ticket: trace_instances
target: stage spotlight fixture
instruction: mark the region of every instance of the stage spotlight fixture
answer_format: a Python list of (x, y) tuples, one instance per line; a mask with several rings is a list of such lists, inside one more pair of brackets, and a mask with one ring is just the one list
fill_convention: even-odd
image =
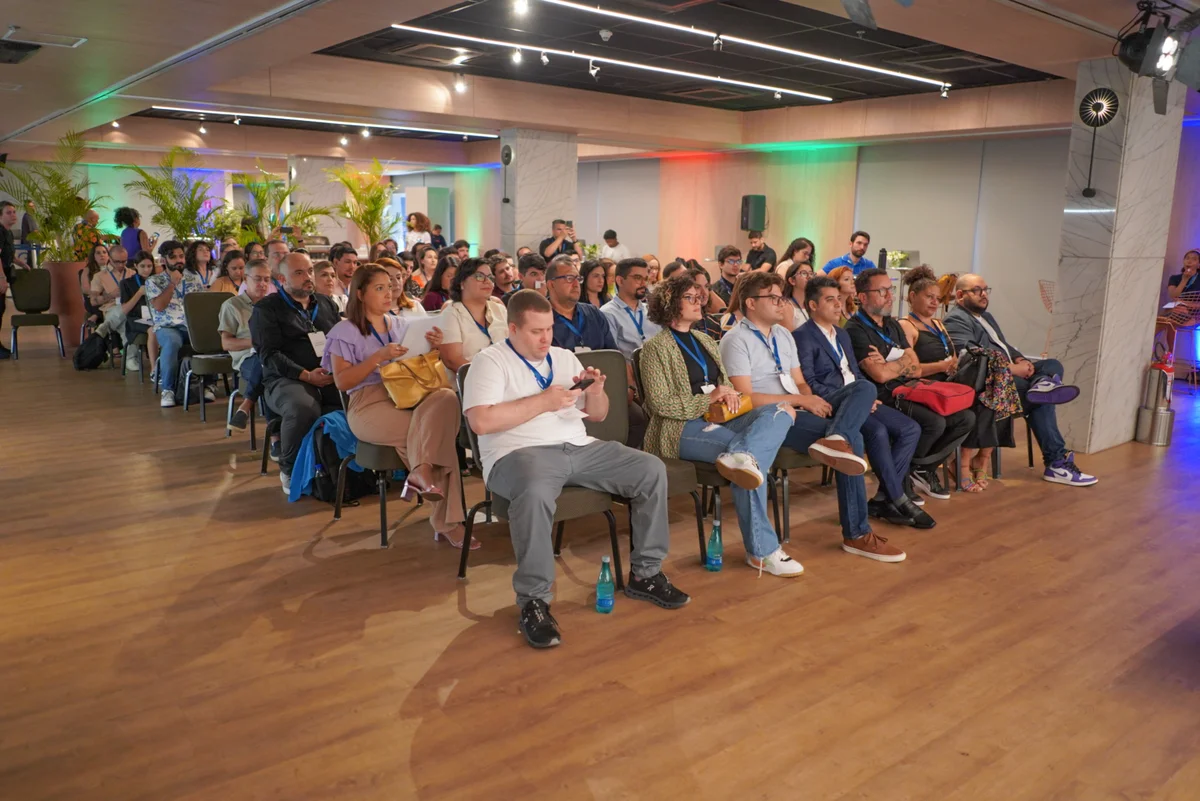
[(454, 87), (455, 91), (460, 94), (465, 92), (467, 90), (467, 86), (463, 76), (460, 75), (455, 77)]
[(241, 125), (241, 121), (240, 117), (235, 117), (233, 121), (233, 124), (237, 125)]
[(339, 144), (344, 147), (349, 144), (349, 139), (344, 135), (339, 138)]
[(712, 45), (714, 50), (723, 50), (723, 45), (724, 43), (720, 35), (714, 37)]
[(588, 70), (591, 77), (598, 80), (597, 76), (600, 70), (599, 66), (594, 63), (593, 61), (589, 61), (589, 66)]
[(198, 129), (200, 134), (207, 134), (207, 130), (205, 126), (201, 124)]
[(613, 34), (612, 30), (604, 29), (599, 30), (599, 35), (603, 42), (608, 42), (612, 38)]
[(782, 99), (782, 93), (781, 93), (777, 91), (774, 94), (774, 99), (778, 100)]
[(528, 0), (514, 0), (513, 7), (514, 14), (515, 13), (522, 16), (528, 12), (529, 8), (529, 4)]
[(363, 128), (360, 133), (364, 139), (368, 138), (372, 135), (368, 128)]
[(949, 86), (943, 85), (940, 91), (940, 97), (944, 99), (948, 98), (949, 92)]
[(511, 59), (514, 64), (520, 64), (524, 58), (520, 49), (514, 49), (514, 50), (511, 56)]
[(111, 127), (118, 129), (120, 128), (120, 125), (118, 121), (114, 121), (111, 123)]
[(544, 51), (540, 55), (540, 59), (543, 66), (548, 65), (550, 60), (548, 56)]

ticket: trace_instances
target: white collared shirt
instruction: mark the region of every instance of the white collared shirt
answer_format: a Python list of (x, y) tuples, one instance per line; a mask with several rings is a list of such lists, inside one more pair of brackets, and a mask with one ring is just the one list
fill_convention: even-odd
[(856, 377), (850, 368), (847, 356), (838, 339), (837, 334), (838, 329), (833, 327), (828, 331), (818, 323), (818, 328), (822, 333), (830, 344), (833, 351), (840, 354), (840, 360), (839, 367), (843, 376), (844, 384), (848, 385), (856, 381)]

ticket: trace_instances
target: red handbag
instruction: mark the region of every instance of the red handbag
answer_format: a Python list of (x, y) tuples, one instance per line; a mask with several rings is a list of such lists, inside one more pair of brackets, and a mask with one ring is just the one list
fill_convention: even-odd
[(975, 390), (965, 385), (948, 382), (921, 379), (895, 388), (891, 394), (895, 400), (904, 400), (922, 405), (943, 416), (947, 416), (971, 408), (975, 399)]

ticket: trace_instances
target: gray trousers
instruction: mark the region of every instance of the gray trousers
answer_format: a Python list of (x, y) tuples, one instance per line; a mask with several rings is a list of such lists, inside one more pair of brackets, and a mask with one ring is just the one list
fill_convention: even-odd
[(664, 463), (655, 456), (612, 442), (594, 442), (582, 447), (568, 444), (522, 448), (507, 455), (494, 464), (487, 483), (492, 492), (510, 500), (509, 527), (517, 562), (513, 583), (518, 608), (535, 598), (549, 602), (553, 598), (552, 587), (555, 576), (555, 559), (553, 551), (553, 518), (561, 489), (568, 484), (632, 499), (633, 550), (630, 557), (632, 574), (640, 579), (657, 575), (668, 550), (667, 481)]
[(282, 418), (280, 431), (281, 443), (280, 468), (283, 473), (290, 475), (304, 437), (322, 415), (342, 408), (336, 388), (332, 385), (319, 388), (302, 381), (284, 378), (279, 378), (266, 389), (267, 403), (271, 410)]

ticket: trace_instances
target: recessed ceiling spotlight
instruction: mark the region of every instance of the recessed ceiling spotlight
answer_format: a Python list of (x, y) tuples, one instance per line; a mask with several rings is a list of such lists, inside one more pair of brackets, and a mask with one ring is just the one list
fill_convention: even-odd
[(599, 66), (594, 63), (595, 62), (589, 60), (589, 66), (588, 70), (590, 75), (594, 79), (598, 80), (597, 76), (600, 70)]
[(599, 35), (603, 42), (608, 42), (612, 38), (613, 34), (612, 30), (604, 29), (599, 30)]
[(723, 50), (723, 46), (724, 42), (720, 35), (716, 35), (713, 40), (712, 46), (714, 50)]
[(782, 93), (781, 93), (777, 91), (774, 94), (774, 99), (778, 100), (782, 99)]
[(949, 92), (949, 85), (942, 85), (940, 92), (940, 97), (944, 99), (948, 98)]
[(548, 56), (545, 52), (542, 52), (540, 56), (541, 63), (545, 66), (548, 65), (550, 60)]
[(341, 136), (338, 143), (344, 147), (349, 144), (349, 139), (345, 136)]
[(194, 107), (155, 104), (151, 106), (152, 110), (177, 112), (187, 114), (215, 114), (226, 118), (243, 117), (249, 119), (278, 120), (313, 123), (329, 126), (357, 126), (388, 131), (404, 131), (459, 136), (467, 132), (472, 138), (499, 139), (497, 134), (480, 132), (395, 124), (372, 121), (366, 123), (325, 117), (273, 112), (230, 111), (205, 109)]
[(462, 141), (469, 141), (469, 136), (467, 135), (463, 135), (462, 139), (464, 140)]
[(111, 124), (111, 127), (116, 128), (120, 128), (120, 126), (119, 122), (114, 120)]
[(207, 130), (205, 126), (201, 124), (198, 129), (200, 134), (207, 134)]
[(465, 93), (467, 89), (467, 85), (463, 76), (460, 75), (455, 77), (454, 88), (458, 94)]
[(241, 125), (241, 121), (240, 117), (235, 117), (233, 121), (233, 124), (237, 125)]
[(518, 64), (522, 63), (523, 57), (521, 49), (514, 49), (512, 54), (511, 59), (514, 64)]
[(363, 128), (360, 133), (363, 138), (368, 138), (372, 135), (368, 128)]
[(528, 0), (514, 0), (513, 7), (514, 13), (518, 15), (524, 15), (528, 12), (529, 8)]

